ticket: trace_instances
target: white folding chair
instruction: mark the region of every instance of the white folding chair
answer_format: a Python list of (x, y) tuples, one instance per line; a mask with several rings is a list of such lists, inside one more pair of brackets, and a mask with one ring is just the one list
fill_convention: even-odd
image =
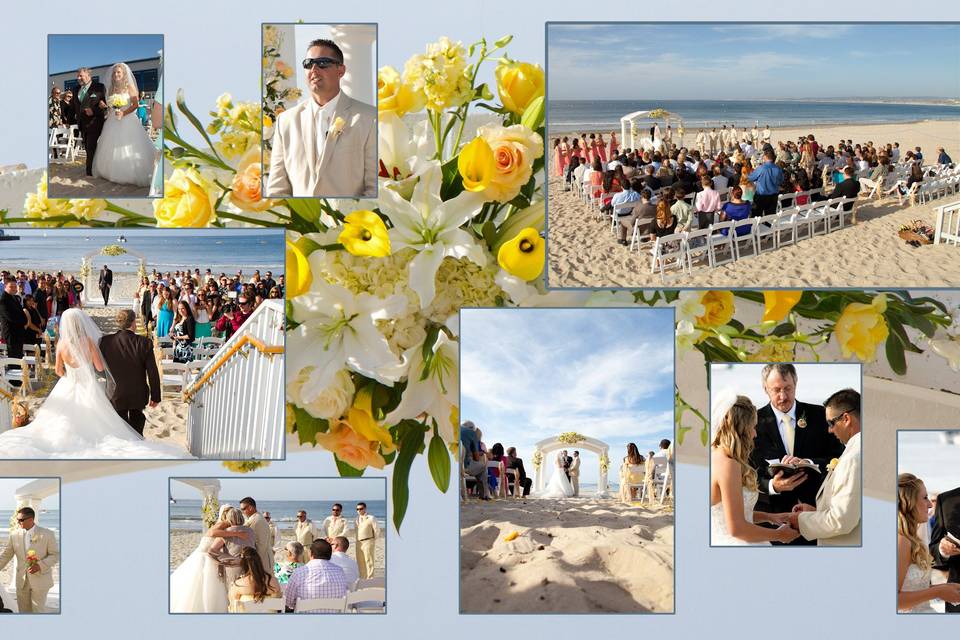
[(686, 253), (685, 246), (686, 232), (680, 232), (657, 237), (651, 252), (651, 273), (654, 273), (658, 268), (662, 281), (664, 277), (666, 269), (671, 269), (686, 271), (685, 257)]
[(284, 598), (275, 597), (277, 598), (264, 598), (263, 602), (243, 601), (239, 601), (237, 604), (238, 607), (242, 608), (243, 612), (248, 614), (259, 613), (283, 613), (285, 610)]
[(19, 386), (23, 392), (27, 392), (31, 390), (29, 369), (28, 365), (23, 358), (16, 358), (4, 357), (0, 359), (0, 379), (13, 386)]
[(385, 611), (386, 602), (384, 588), (368, 587), (347, 593), (345, 602), (344, 611), (358, 613), (381, 613)]
[[(759, 218), (749, 218), (745, 220), (734, 221), (734, 228), (729, 232), (733, 239), (734, 246), (736, 253), (736, 259), (740, 259), (743, 254), (741, 250), (741, 243), (746, 242), (751, 246), (753, 251), (752, 255), (757, 255), (758, 251), (755, 235), (756, 222)], [(735, 231), (747, 229), (747, 232), (738, 235)]]
[(161, 394), (174, 387), (177, 393), (181, 393), (189, 381), (190, 368), (188, 364), (172, 362), (163, 362), (160, 374), (161, 378)]
[(611, 215), (612, 221), (611, 230), (615, 237), (617, 233), (617, 228), (620, 218), (631, 214), (635, 206), (639, 204), (639, 201), (635, 201), (616, 205), (613, 209)]
[(638, 217), (634, 222), (631, 235), (630, 250), (632, 252), (635, 246), (638, 252), (647, 247), (652, 245), (649, 239), (640, 240), (640, 230), (641, 224), (648, 228), (652, 221), (648, 219), (642, 221)]
[(764, 252), (764, 241), (769, 240), (770, 250), (778, 249), (776, 225), (781, 214), (777, 214), (771, 214), (753, 219), (756, 221), (752, 231), (755, 239), (755, 245), (757, 254)]
[(372, 578), (358, 578), (351, 586), (351, 591), (355, 591), (368, 588), (385, 588), (385, 577), (374, 577)]
[[(708, 236), (708, 249), (710, 257), (710, 265), (714, 267), (731, 262), (736, 260), (736, 251), (732, 234), (735, 223), (735, 221), (727, 221), (713, 224), (710, 228), (712, 233)], [(728, 257), (722, 260), (718, 260), (718, 256), (719, 250), (725, 248)], [(721, 233), (724, 229), (728, 230), (726, 234)]]
[(486, 464), (488, 471), (488, 475), (490, 469), (494, 469), (498, 470), (496, 494), (497, 497), (507, 497), (505, 471), (505, 467), (501, 461), (488, 461)]
[(341, 598), (321, 598), (297, 600), (295, 608), (295, 613), (319, 612), (334, 613), (343, 613), (346, 605), (346, 597)]
[(686, 256), (688, 273), (692, 271), (694, 258), (699, 258), (706, 257), (707, 265), (713, 267), (712, 258), (709, 247), (709, 239), (712, 232), (710, 227), (703, 229), (699, 229), (687, 232), (686, 236), (686, 240), (684, 244)]

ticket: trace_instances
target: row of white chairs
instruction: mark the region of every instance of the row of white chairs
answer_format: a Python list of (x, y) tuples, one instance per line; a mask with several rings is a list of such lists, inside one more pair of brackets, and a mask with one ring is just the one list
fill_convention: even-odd
[[(852, 198), (836, 198), (827, 201), (813, 202), (774, 214), (742, 220), (715, 223), (706, 228), (675, 233), (659, 237), (652, 242), (641, 243), (639, 236), (639, 224), (634, 225), (630, 249), (649, 247), (651, 255), (651, 273), (659, 272), (662, 280), (669, 269), (691, 273), (696, 260), (704, 259), (710, 268), (738, 260), (744, 257), (744, 244), (752, 249), (752, 256), (798, 242), (802, 239), (829, 233), (843, 228), (848, 215), (855, 219), (856, 200)], [(742, 236), (735, 234), (737, 229), (749, 228)], [(848, 204), (852, 206), (848, 212), (843, 209)]]
[[(330, 613), (385, 613), (386, 601), (385, 587), (367, 587), (349, 591), (341, 598), (298, 599), (295, 608), (295, 613), (323, 612)], [(281, 613), (285, 611), (285, 598), (266, 598), (261, 602), (243, 602), (239, 603), (245, 613)]]
[[(68, 162), (73, 162), (83, 149), (83, 144), (78, 125), (69, 125), (71, 126), (53, 128), (49, 130), (48, 151), (51, 160), (65, 160)], [(61, 152), (57, 158), (54, 157), (54, 151)]]

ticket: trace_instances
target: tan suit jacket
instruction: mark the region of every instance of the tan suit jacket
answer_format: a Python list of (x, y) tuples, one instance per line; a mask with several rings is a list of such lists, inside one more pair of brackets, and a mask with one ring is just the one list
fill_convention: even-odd
[(328, 516), (324, 521), (322, 526), (324, 537), (333, 538), (346, 535), (347, 525), (346, 519), (342, 516), (336, 519), (332, 516)]
[(573, 457), (568, 472), (571, 477), (578, 477), (581, 460), (579, 457)]
[(271, 534), (269, 526), (266, 521), (258, 511), (245, 520), (245, 525), (251, 528), (254, 533), (256, 550), (261, 559), (264, 569), (268, 574), (272, 573), (274, 566), (274, 554), (271, 542)]
[(817, 495), (816, 504), (816, 511), (802, 512), (798, 514), (798, 524), (801, 535), (808, 540), (816, 539), (819, 546), (857, 546), (861, 544), (861, 458), (860, 433), (850, 439), (834, 470), (825, 478)]
[(265, 197), (355, 197), (374, 198), (377, 192), (377, 108), (354, 100), (341, 91), (331, 123), (342, 117), (344, 124), (338, 134), (332, 126), (324, 142), (322, 156), (318, 157), (317, 142), (317, 123), (308, 99), (280, 114), (276, 123), (273, 137), (269, 174), (265, 189)]
[[(32, 590), (44, 592), (50, 590), (54, 585), (52, 568), (59, 562), (60, 553), (55, 534), (50, 530), (35, 525), (33, 529), (33, 538), (29, 548), (25, 545), (26, 531), (18, 527), (10, 536), (6, 545), (0, 555), (0, 571), (15, 557), (17, 559), (16, 582), (18, 591), (23, 590), (28, 584)], [(33, 549), (39, 559), (40, 573), (29, 574), (26, 558), (28, 549)]]
[(313, 541), (320, 534), (312, 520), (307, 519), (303, 522), (297, 522), (294, 534), (297, 541), (307, 549)]

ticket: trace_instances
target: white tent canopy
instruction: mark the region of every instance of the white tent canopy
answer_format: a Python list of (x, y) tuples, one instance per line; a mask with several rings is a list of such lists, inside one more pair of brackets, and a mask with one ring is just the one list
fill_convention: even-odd
[(682, 118), (677, 114), (661, 109), (645, 110), (632, 112), (621, 117), (621, 146), (626, 148), (635, 149), (642, 144), (643, 139), (649, 140), (650, 147), (662, 146), (662, 138), (645, 138), (641, 131), (636, 131), (638, 122), (659, 127), (663, 122), (663, 129), (661, 136), (665, 131), (667, 126), (678, 124), (682, 127)]
[[(561, 435), (541, 440), (534, 445), (534, 456), (540, 458), (541, 462), (536, 468), (534, 490), (538, 493), (543, 490), (545, 477), (544, 468), (547, 464), (547, 455), (552, 452), (564, 449), (573, 450), (573, 449), (590, 451), (597, 454), (602, 461), (606, 460), (609, 464), (609, 445), (597, 439), (577, 434), (561, 434)], [(599, 468), (597, 490), (597, 497), (606, 497), (609, 493), (607, 482), (607, 471), (605, 463), (600, 463)]]

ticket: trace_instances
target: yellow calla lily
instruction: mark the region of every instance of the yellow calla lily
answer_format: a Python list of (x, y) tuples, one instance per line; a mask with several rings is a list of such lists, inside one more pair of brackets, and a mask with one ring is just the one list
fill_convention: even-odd
[(346, 216), (344, 228), (338, 236), (338, 240), (349, 253), (358, 256), (383, 257), (391, 254), (391, 247), (388, 232), (383, 221), (375, 212), (368, 210), (356, 210)]
[(545, 243), (535, 228), (527, 227), (516, 236), (502, 245), (499, 250), (497, 256), (499, 265), (507, 272), (526, 281), (535, 280), (542, 272), (544, 267), (545, 249)]
[(771, 321), (778, 322), (784, 320), (794, 306), (798, 303), (802, 295), (802, 290), (772, 290), (763, 292), (764, 298), (764, 314), (762, 319), (764, 322)]
[(312, 276), (308, 260), (303, 251), (294, 243), (286, 239), (285, 262), (286, 262), (287, 286), (287, 294), (288, 298), (294, 298), (307, 292), (310, 288), (312, 281)]
[(487, 141), (482, 136), (477, 136), (461, 150), (458, 159), (458, 170), (462, 178), (465, 190), (472, 192), (479, 192), (485, 190), (490, 183), (496, 170), (496, 165), (493, 151)]
[(352, 429), (360, 436), (371, 442), (379, 442), (383, 453), (389, 453), (395, 450), (396, 448), (389, 430), (377, 422), (372, 414), (372, 391), (369, 387), (365, 387), (356, 394), (353, 406), (348, 410), (347, 421)]

